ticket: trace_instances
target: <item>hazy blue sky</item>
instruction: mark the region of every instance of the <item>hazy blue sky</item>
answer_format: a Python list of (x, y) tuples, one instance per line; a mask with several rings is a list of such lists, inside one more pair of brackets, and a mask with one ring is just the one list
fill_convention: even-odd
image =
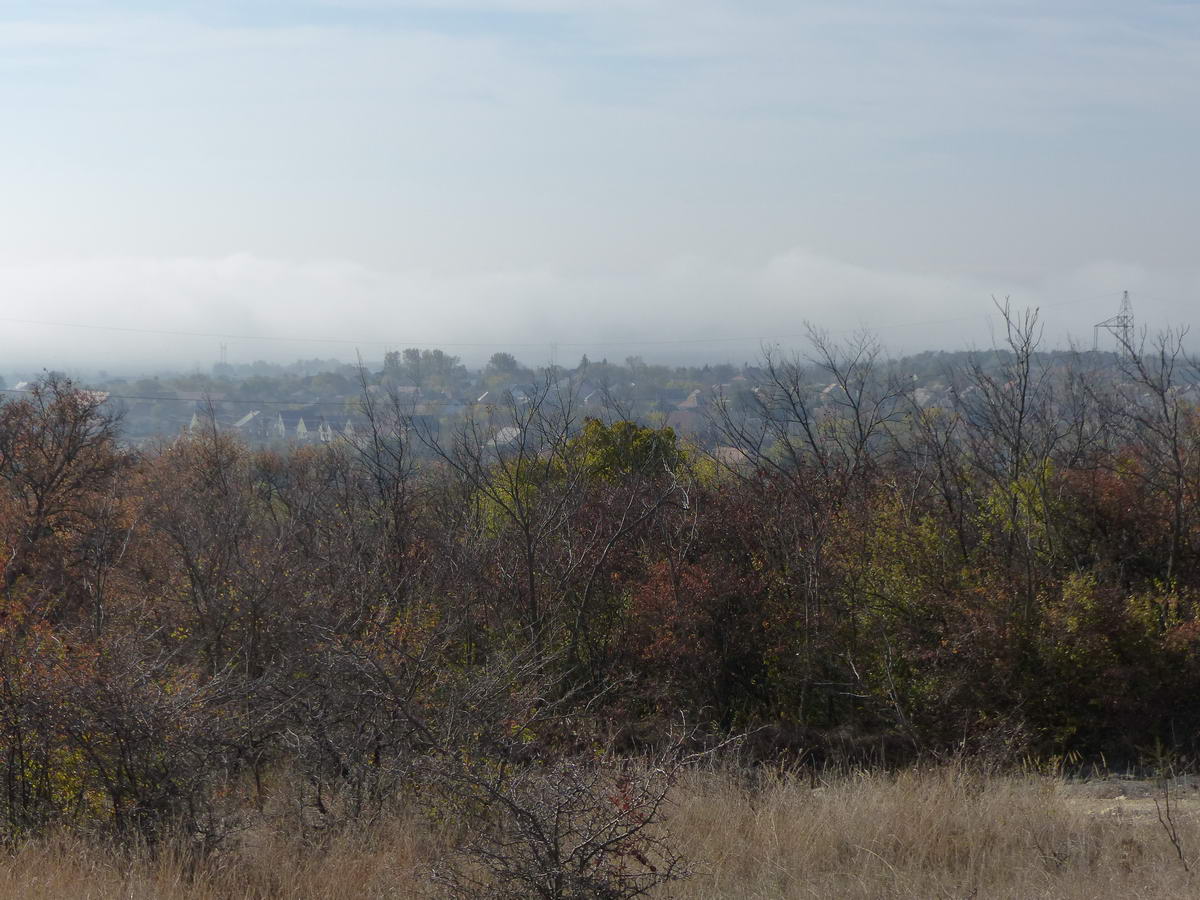
[[(799, 333), (806, 318), (834, 330), (870, 324), (895, 351), (986, 342), (991, 294), (1044, 306), (1051, 343), (1114, 312), (1121, 288), (1133, 291), (1136, 311), (1156, 325), (1196, 318), (1200, 137), (1200, 2), (1044, 0), (784, 2), (769, 0), (254, 0), (157, 3), (146, 0), (0, 0), (0, 318), (0, 374), (17, 363), (148, 357), (209, 364), (218, 340), (19, 325), (16, 319), (254, 335), (331, 337), (392, 343), (528, 345), (517, 355), (544, 361), (546, 343), (593, 341), (598, 352), (750, 359), (760, 341)], [(233, 360), (354, 353), (354, 346), (228, 341)], [(720, 341), (683, 345), (626, 344), (677, 338)]]

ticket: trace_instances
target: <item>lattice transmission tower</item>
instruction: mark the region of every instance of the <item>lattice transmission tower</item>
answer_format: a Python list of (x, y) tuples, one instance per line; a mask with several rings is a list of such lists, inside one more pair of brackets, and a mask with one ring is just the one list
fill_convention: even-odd
[(1094, 350), (1099, 350), (1099, 338), (1101, 330), (1105, 330), (1117, 338), (1121, 355), (1131, 351), (1134, 334), (1134, 317), (1129, 292), (1124, 290), (1120, 308), (1117, 314), (1094, 325)]

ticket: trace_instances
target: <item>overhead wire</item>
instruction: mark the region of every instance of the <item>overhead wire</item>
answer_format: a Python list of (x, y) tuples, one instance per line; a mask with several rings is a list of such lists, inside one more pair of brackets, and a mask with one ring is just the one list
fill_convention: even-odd
[[(297, 338), (278, 336), (249, 337), (215, 332), (200, 332), (77, 323), (48, 322), (0, 316), (0, 322), (15, 322), (56, 327), (70, 327), (163, 335), (224, 338), (230, 340), (255, 340), (342, 343), (359, 343), (348, 339), (326, 338)], [(301, 406), (318, 404), (322, 401), (307, 401), (214, 396), (208, 395), (198, 398), (171, 396), (120, 394), (106, 392), (109, 399), (144, 402), (173, 402), (194, 404), (198, 406), (223, 404), (277, 406)], [(504, 343), (510, 347), (543, 347), (550, 343), (555, 343), (561, 346), (573, 346), (698, 344), (711, 342), (752, 341), (767, 342), (762, 338), (740, 338), (727, 337), (707, 339), (674, 339), (630, 341)], [(976, 319), (976, 314), (950, 318), (893, 324), (870, 330), (880, 330), (909, 327), (927, 327)], [(1111, 291), (1095, 297), (1081, 298), (1043, 305), (1038, 308), (1053, 308), (1106, 299), (1117, 295)], [(492, 347), (499, 343), (427, 342), (429, 346), (470, 347)], [(32, 392), (25, 389), (0, 389), (2, 394), (27, 394)], [(803, 338), (805, 334), (776, 335), (775, 340)], [(362, 341), (369, 344), (392, 345), (405, 342)], [(859, 329), (840, 329), (832, 333), (848, 333)]]
[[(302, 406), (323, 405), (323, 401), (317, 400), (300, 401), (296, 400), (282, 400), (250, 399), (222, 396), (218, 399), (215, 395), (211, 397), (192, 398), (172, 396), (134, 395), (119, 394), (88, 388), (82, 389), (94, 393), (107, 394), (107, 399), (159, 402), (174, 402), (194, 404), (202, 407), (210, 403), (215, 404)], [(0, 389), (0, 393), (24, 395), (33, 393), (33, 390), (11, 388)]]
[[(487, 348), (499, 346), (518, 348), (544, 347), (552, 344), (562, 347), (605, 347), (695, 345), (733, 343), (761, 343), (805, 338), (807, 333), (776, 334), (768, 338), (760, 335), (665, 338), (657, 339), (601, 339), (582, 341), (548, 340), (515, 342), (511, 341), (434, 341), (409, 338), (383, 340), (376, 338), (370, 339), (276, 335), (249, 335), (226, 332), (136, 327), (110, 324), (54, 321), (14, 317), (0, 317), (0, 322), (38, 326), (178, 337), (190, 337), (251, 342), (330, 344), (354, 346), (382, 346), (417, 345), (431, 347), (470, 348)], [(868, 330), (875, 332), (918, 327), (930, 327), (967, 321), (992, 315), (982, 312), (936, 319), (873, 325)], [(1043, 304), (1038, 308), (1055, 308), (1100, 300), (1113, 296), (1117, 292), (1106, 292), (1102, 295)], [(834, 329), (829, 333), (849, 333), (861, 330), (856, 328)]]

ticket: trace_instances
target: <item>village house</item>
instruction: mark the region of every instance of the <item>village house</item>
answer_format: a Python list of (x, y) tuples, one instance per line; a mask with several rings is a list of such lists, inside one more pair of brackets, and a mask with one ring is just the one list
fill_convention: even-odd
[(306, 410), (282, 410), (277, 413), (275, 432), (279, 439), (306, 442), (314, 437), (319, 425), (319, 417), (307, 412), (307, 416), (313, 420), (311, 430), (306, 418)]

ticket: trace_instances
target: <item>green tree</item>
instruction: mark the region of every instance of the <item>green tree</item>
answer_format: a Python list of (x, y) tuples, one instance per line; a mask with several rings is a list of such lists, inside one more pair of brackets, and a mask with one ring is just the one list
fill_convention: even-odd
[(486, 367), (485, 372), (489, 375), (513, 375), (520, 371), (522, 367), (512, 354), (504, 352), (497, 352), (492, 355)]
[(675, 432), (670, 428), (653, 429), (631, 421), (623, 420), (608, 424), (590, 417), (578, 436), (572, 442), (574, 449), (582, 454), (582, 462), (590, 474), (604, 478), (614, 479), (627, 477), (634, 474), (651, 475), (673, 470), (681, 460), (681, 452), (677, 446)]

